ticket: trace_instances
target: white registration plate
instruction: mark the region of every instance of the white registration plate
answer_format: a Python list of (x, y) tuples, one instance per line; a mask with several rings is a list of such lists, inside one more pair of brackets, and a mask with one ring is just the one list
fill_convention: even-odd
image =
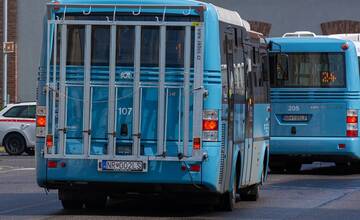
[(145, 161), (140, 161), (122, 160), (99, 160), (98, 163), (98, 170), (100, 171), (104, 171), (123, 172), (147, 172), (147, 162)]

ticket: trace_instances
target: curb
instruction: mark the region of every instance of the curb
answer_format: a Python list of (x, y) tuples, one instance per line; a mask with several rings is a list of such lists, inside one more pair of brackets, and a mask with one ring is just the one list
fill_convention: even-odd
[(0, 153), (5, 153), (5, 151), (4, 147), (0, 146)]

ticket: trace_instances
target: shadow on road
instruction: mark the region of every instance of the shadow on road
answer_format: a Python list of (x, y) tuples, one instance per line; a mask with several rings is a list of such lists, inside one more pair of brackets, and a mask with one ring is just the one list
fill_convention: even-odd
[(303, 164), (302, 167), (301, 171), (297, 172), (287, 172), (286, 170), (282, 171), (270, 172), (270, 174), (290, 174), (305, 175), (309, 175), (330, 176), (340, 176), (349, 175), (360, 174), (360, 167), (358, 166), (343, 166), (339, 167), (337, 166), (333, 163), (315, 163), (313, 164)]

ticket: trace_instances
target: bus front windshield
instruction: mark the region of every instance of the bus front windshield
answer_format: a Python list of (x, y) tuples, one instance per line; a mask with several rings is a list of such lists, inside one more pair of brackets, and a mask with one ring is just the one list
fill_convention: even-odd
[(345, 58), (344, 53), (332, 52), (323, 52), (319, 53), (270, 53), (271, 84), (272, 88), (339, 88), (345, 87)]

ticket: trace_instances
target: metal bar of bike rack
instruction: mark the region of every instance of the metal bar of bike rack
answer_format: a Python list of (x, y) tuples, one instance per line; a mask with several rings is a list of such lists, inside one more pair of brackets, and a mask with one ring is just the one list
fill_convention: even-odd
[(107, 152), (109, 156), (114, 156), (115, 154), (115, 140), (116, 136), (115, 125), (115, 106), (116, 108), (115, 99), (116, 96), (115, 91), (115, 85), (116, 63), (116, 36), (117, 28), (116, 24), (111, 26), (110, 55), (110, 68), (109, 89), (108, 114), (108, 145)]
[(183, 150), (181, 148), (181, 122), (182, 106), (182, 90), (183, 89), (179, 88), (178, 109), (178, 153), (183, 153)]
[(204, 93), (203, 84), (203, 56), (204, 46), (203, 41), (204, 35), (203, 28), (202, 24), (195, 27), (195, 34), (194, 63), (194, 82), (193, 89), (194, 93), (193, 106), (193, 138), (198, 138), (202, 139), (202, 123), (203, 103), (203, 91)]
[(97, 25), (110, 26), (114, 25), (121, 26), (160, 26), (164, 25), (167, 26), (174, 26), (178, 27), (183, 26), (192, 26), (192, 22), (167, 22), (147, 21), (119, 21), (109, 22), (105, 20), (106, 21), (102, 21), (82, 20), (64, 20), (66, 21), (60, 20), (50, 20), (51, 25), (52, 24), (58, 24), (79, 25)]
[(62, 25), (61, 32), (61, 41), (60, 62), (60, 73), (59, 82), (60, 86), (59, 103), (59, 129), (60, 127), (59, 138), (60, 141), (59, 146), (59, 153), (62, 157), (63, 156), (65, 152), (64, 151), (65, 147), (63, 146), (65, 145), (66, 133), (65, 128), (66, 130), (66, 117), (65, 112), (66, 90), (65, 84), (66, 78), (66, 71), (67, 49), (67, 25)]
[(157, 155), (162, 155), (165, 153), (164, 144), (164, 117), (166, 117), (165, 112), (165, 79), (166, 47), (166, 26), (160, 26), (160, 30), (159, 61), (159, 77), (158, 98), (158, 104), (157, 125)]
[(188, 13), (192, 11), (192, 10), (197, 11), (203, 11), (204, 7), (204, 6), (200, 4), (196, 5), (170, 5), (162, 4), (164, 5), (158, 4), (145, 4), (141, 5), (125, 4), (73, 4), (59, 3), (61, 4), (55, 3), (47, 3), (47, 5), (48, 9), (52, 9), (56, 7), (58, 9), (56, 10), (61, 10), (66, 7), (68, 10), (71, 9), (79, 8), (80, 9), (85, 8), (89, 8), (91, 7), (92, 9), (97, 8), (105, 8), (112, 9), (116, 8), (119, 9), (123, 8), (130, 9), (138, 10), (141, 6), (142, 10), (147, 9), (162, 9), (166, 7), (168, 9), (182, 9), (187, 10), (183, 12), (185, 13), (187, 11)]
[[(57, 85), (57, 49), (57, 36), (58, 30), (57, 32), (58, 26), (59, 25), (54, 25), (54, 37), (53, 48), (54, 46), (53, 55), (53, 88), (52, 109), (52, 134), (55, 141), (55, 134), (56, 130), (55, 126), (56, 124), (55, 117), (56, 101)], [(55, 146), (52, 147), (52, 154), (54, 155), (55, 153)]]
[(183, 128), (183, 153), (186, 157), (189, 156), (188, 150), (189, 140), (189, 118), (190, 112), (189, 114), (190, 108), (190, 76), (191, 54), (191, 27), (187, 26), (185, 29), (185, 49), (184, 54), (185, 52), (184, 59), (184, 103)]
[(141, 43), (141, 26), (136, 26), (135, 29), (135, 39), (134, 60), (134, 76), (133, 97), (133, 129), (132, 133), (133, 139), (133, 147), (132, 151), (133, 155), (139, 156), (140, 149), (140, 118), (141, 116), (139, 110), (140, 112), (140, 75)]
[(90, 25), (86, 25), (85, 28), (85, 39), (84, 72), (84, 85), (83, 118), (83, 151), (84, 149), (83, 153), (85, 157), (89, 157), (90, 147), (90, 142), (91, 144), (90, 138), (91, 134), (89, 134), (90, 128), (90, 95), (91, 65), (91, 44), (92, 26)]
[[(46, 61), (47, 62), (46, 67), (46, 118), (49, 118), (49, 105), (50, 97), (49, 99), (50, 87), (50, 70), (51, 56), (50, 35), (50, 27), (51, 27), (50, 23), (48, 23), (47, 30), (47, 40)], [(48, 133), (48, 123), (46, 123), (45, 131), (45, 135), (49, 134)], [(48, 150), (46, 144), (44, 146), (45, 149), (44, 150), (45, 155), (49, 154), (48, 153)]]

